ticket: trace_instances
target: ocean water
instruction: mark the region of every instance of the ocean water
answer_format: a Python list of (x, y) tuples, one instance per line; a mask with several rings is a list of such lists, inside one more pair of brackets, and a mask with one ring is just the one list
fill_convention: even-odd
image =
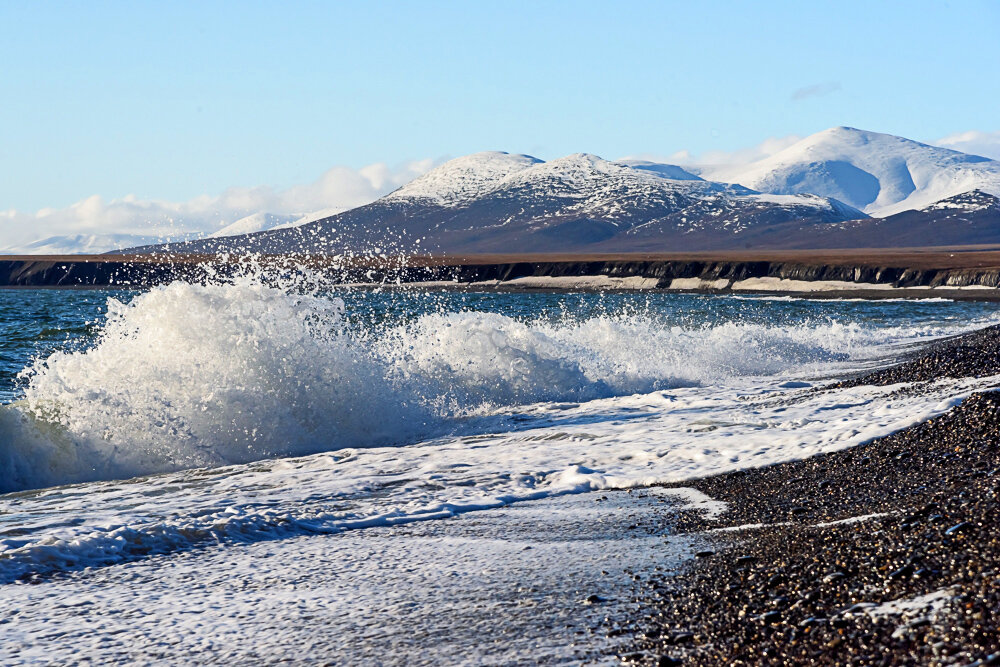
[[(917, 344), (1000, 322), (997, 304), (941, 300), (825, 301), (782, 297), (625, 293), (420, 291), (397, 289), (273, 287), (249, 277), (225, 285), (174, 284), (145, 291), (0, 290), (0, 602), (8, 611), (0, 622), (1, 662), (172, 661), (198, 654), (208, 662), (268, 663), (280, 659), (394, 663), (576, 661), (603, 641), (592, 637), (594, 618), (625, 610), (625, 569), (677, 566), (696, 547), (691, 538), (624, 531), (622, 518), (646, 505), (722, 510), (696, 493), (645, 491), (648, 485), (796, 458), (858, 444), (943, 412), (972, 391), (997, 384), (997, 378), (939, 381), (906, 393), (896, 387), (822, 388), (833, 378), (890, 363)], [(577, 604), (589, 589), (608, 599), (600, 609)]]

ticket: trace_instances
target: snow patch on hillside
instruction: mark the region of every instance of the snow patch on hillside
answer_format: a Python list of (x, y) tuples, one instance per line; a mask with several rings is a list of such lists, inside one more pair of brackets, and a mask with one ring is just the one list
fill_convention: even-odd
[(918, 209), (952, 196), (977, 189), (993, 194), (1000, 194), (1000, 161), (924, 144), (900, 137), (845, 127), (835, 127), (810, 136), (771, 156), (748, 165), (733, 167), (718, 167), (702, 170), (701, 176), (714, 180), (741, 184), (758, 191), (775, 194), (796, 194), (809, 193), (834, 198), (872, 215), (885, 216), (909, 209)]
[(627, 166), (633, 169), (650, 172), (671, 180), (687, 180), (700, 181), (704, 179), (689, 170), (673, 164), (653, 162), (645, 160), (627, 159), (617, 160), (617, 163)]
[(259, 232), (287, 224), (301, 217), (296, 215), (279, 215), (263, 212), (258, 212), (240, 219), (207, 236), (206, 238), (217, 238)]
[[(648, 212), (660, 211), (662, 215), (683, 210), (688, 211), (677, 224), (685, 225), (706, 215), (717, 217), (730, 213), (739, 230), (746, 225), (740, 210), (752, 216), (750, 210), (777, 206), (796, 210), (798, 217), (829, 217), (830, 212), (843, 219), (867, 217), (862, 212), (837, 201), (814, 195), (763, 195), (741, 185), (706, 181), (676, 166), (637, 160), (609, 161), (593, 154), (577, 153), (545, 162), (531, 158), (500, 153), (480, 153), (447, 163), (381, 200), (385, 202), (405, 201), (451, 207), (485, 206), (504, 225), (527, 216), (544, 226), (546, 219), (561, 217), (596, 220), (629, 226)], [(610, 230), (603, 228), (596, 232), (605, 235)], [(509, 212), (503, 215), (496, 213), (500, 208)], [(520, 202), (521, 206), (512, 208), (512, 202)]]
[(4, 248), (2, 254), (21, 255), (62, 255), (85, 254), (100, 254), (117, 250), (172, 241), (187, 240), (195, 237), (191, 234), (172, 237), (145, 235), (108, 233), (110, 234), (76, 234), (51, 236), (23, 245)]
[(542, 162), (533, 156), (494, 151), (487, 151), (453, 159), (410, 182), (382, 199), (386, 201), (403, 200), (420, 200), (444, 206), (457, 205), (483, 195), (493, 189), (504, 178)]

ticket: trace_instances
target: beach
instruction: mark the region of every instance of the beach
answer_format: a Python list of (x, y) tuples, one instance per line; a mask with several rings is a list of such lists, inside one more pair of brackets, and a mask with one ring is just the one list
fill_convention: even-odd
[[(747, 470), (685, 483), (726, 504), (728, 510), (711, 522), (698, 515), (664, 517), (679, 531), (706, 537), (713, 543), (677, 573), (647, 581), (640, 594), (649, 613), (631, 626), (640, 639), (626, 661), (654, 664), (996, 664), (1000, 659), (1000, 635), (995, 614), (1000, 602), (1000, 545), (997, 520), (1000, 501), (1000, 394), (988, 392), (975, 394), (939, 417), (847, 450), (764, 468)], [(856, 378), (854, 385), (932, 381), (936, 378), (991, 375), (1000, 370), (1000, 330), (992, 328), (938, 345), (893, 368)]]
[[(809, 294), (695, 293), (669, 290), (423, 288), (326, 285), (322, 290), (250, 275), (205, 284), (176, 281), (143, 289), (18, 289), (2, 290), (0, 437), (6, 464), (0, 477), (0, 603), (8, 610), (0, 661), (13, 664), (235, 662), (267, 665), (280, 660), (318, 663), (445, 664), (759, 663), (755, 651), (787, 648), (772, 629), (752, 618), (773, 610), (794, 618), (792, 586), (812, 586), (785, 548), (815, 525), (860, 517), (861, 522), (815, 528), (825, 536), (875, 525), (870, 514), (917, 510), (936, 501), (944, 518), (931, 529), (941, 532), (976, 515), (931, 498), (913, 510), (881, 491), (930, 489), (934, 467), (888, 457), (867, 489), (859, 469), (814, 463), (842, 460), (982, 400), (974, 397), (998, 385), (994, 301), (899, 298), (818, 299)], [(942, 610), (962, 582), (939, 551), (910, 564), (921, 577), (866, 599), (844, 584), (846, 596), (874, 605), (931, 594)], [(818, 633), (840, 633), (837, 596), (809, 598)], [(949, 636), (949, 652), (972, 660), (992, 649), (963, 635)], [(757, 580), (781, 574), (787, 604), (758, 589)], [(864, 567), (829, 549), (846, 582)], [(954, 441), (935, 436), (932, 451), (956, 456)], [(746, 578), (750, 599), (728, 586)], [(747, 639), (726, 654), (732, 636)]]
[(279, 276), (302, 274), (328, 283), (386, 287), (512, 290), (664, 290), (695, 293), (761, 293), (829, 298), (941, 298), (972, 300), (995, 300), (1000, 282), (1000, 251), (993, 245), (917, 248), (589, 254), (569, 253), (402, 256), (366, 254), (324, 255), (215, 255), (159, 253), (123, 255), (0, 256), (0, 287), (35, 287), (88, 288), (103, 287), (146, 288), (179, 280), (198, 281), (228, 279), (252, 271)]

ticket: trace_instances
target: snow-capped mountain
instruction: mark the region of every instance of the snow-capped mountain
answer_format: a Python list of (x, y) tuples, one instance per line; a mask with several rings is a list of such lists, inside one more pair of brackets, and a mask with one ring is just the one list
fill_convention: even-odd
[[(70, 234), (46, 237), (24, 245), (3, 249), (4, 254), (21, 255), (55, 255), (78, 254), (100, 254), (137, 246), (160, 243), (167, 241), (163, 237), (131, 234)], [(174, 241), (195, 238), (191, 235), (177, 239), (171, 239)]]
[(493, 151), (486, 151), (451, 160), (406, 184), (383, 198), (387, 201), (419, 202), (449, 207), (455, 207), (487, 193), (506, 178), (538, 164), (542, 164), (541, 160), (527, 155)]
[(644, 160), (626, 159), (616, 161), (619, 163), (634, 169), (652, 172), (657, 174), (665, 178), (676, 180), (704, 180), (699, 176), (692, 172), (677, 165), (653, 162)]
[(309, 223), (341, 213), (347, 209), (343, 207), (329, 207), (324, 209), (306, 214), (297, 214), (283, 215), (260, 212), (242, 218), (228, 225), (217, 231), (207, 235), (203, 238), (219, 238), (242, 235), (274, 229), (282, 229), (300, 226)]
[(157, 244), (185, 242), (203, 238), (211, 239), (238, 236), (261, 231), (294, 227), (332, 216), (345, 210), (340, 207), (325, 209), (307, 214), (283, 215), (260, 212), (242, 218), (214, 232), (202, 234), (192, 232), (165, 236), (119, 233), (93, 234), (70, 234), (49, 236), (27, 244), (0, 249), (3, 254), (46, 255), (97, 254), (115, 252), (124, 249)]
[(262, 212), (258, 212), (240, 219), (206, 236), (206, 238), (217, 238), (252, 233), (283, 226), (298, 220), (302, 216), (292, 215), (278, 215)]
[[(498, 152), (477, 153), (449, 161), (370, 204), (345, 211), (329, 209), (303, 216), (254, 213), (203, 238), (135, 248), (137, 252), (168, 249), (184, 252), (423, 253), (475, 253), (677, 251), (741, 248), (802, 248), (918, 246), (1000, 242), (1000, 212), (995, 195), (1000, 195), (1000, 162), (890, 135), (840, 127), (815, 134), (765, 159), (740, 167), (685, 167), (638, 160), (609, 161), (583, 152), (546, 162), (531, 156)], [(53, 253), (139, 246), (146, 238), (77, 238), (43, 240), (24, 252)]]
[(443, 165), (373, 203), (293, 229), (278, 229), (227, 239), (214, 239), (171, 246), (175, 251), (204, 252), (232, 249), (247, 251), (328, 253), (377, 248), (406, 252), (552, 252), (653, 245), (677, 248), (694, 243), (718, 244), (732, 241), (756, 228), (797, 220), (820, 224), (865, 217), (863, 213), (834, 199), (812, 195), (773, 195), (757, 193), (745, 187), (705, 181), (689, 173), (649, 163), (634, 165), (608, 161), (594, 155), (575, 154), (547, 162), (529, 156), (492, 152), (461, 157)]
[(1000, 194), (1000, 161), (924, 144), (901, 137), (845, 127), (835, 127), (810, 136), (771, 156), (748, 165), (733, 167), (712, 167), (701, 169), (701, 176), (713, 180), (740, 184), (758, 191), (777, 194), (810, 193), (835, 198), (874, 216), (886, 216), (910, 209), (919, 209), (940, 200), (977, 189), (987, 193)]
[(904, 211), (887, 217), (848, 221), (818, 226), (790, 223), (773, 227), (768, 239), (758, 238), (759, 247), (780, 248), (866, 248), (941, 247), (1000, 244), (1000, 197), (977, 190), (941, 200), (921, 209)]

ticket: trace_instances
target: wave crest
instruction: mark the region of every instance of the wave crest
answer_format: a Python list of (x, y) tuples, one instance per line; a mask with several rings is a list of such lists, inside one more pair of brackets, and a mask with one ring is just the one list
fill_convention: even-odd
[(196, 467), (241, 463), (278, 456), (296, 456), (331, 449), (402, 444), (462, 428), (462, 418), (540, 401), (580, 401), (725, 380), (734, 376), (771, 375), (804, 364), (838, 361), (900, 333), (829, 322), (785, 327), (740, 322), (689, 328), (665, 324), (655, 314), (605, 315), (580, 320), (524, 321), (491, 312), (436, 312), (368, 327), (350, 323), (344, 300), (291, 292), (245, 278), (229, 284), (198, 285), (178, 282), (143, 293), (127, 304), (110, 298), (108, 313), (95, 342), (87, 350), (60, 352), (35, 362), (21, 374), (26, 381), (24, 401), (0, 409), (0, 456), (7, 461), (0, 475), (0, 491), (98, 479), (119, 478)]

